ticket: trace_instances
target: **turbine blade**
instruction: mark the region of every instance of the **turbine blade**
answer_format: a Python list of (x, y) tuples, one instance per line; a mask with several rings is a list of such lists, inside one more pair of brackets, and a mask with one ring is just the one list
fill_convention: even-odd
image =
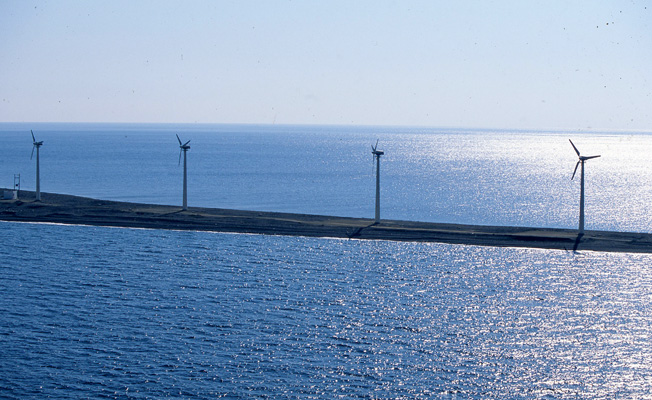
[(180, 149), (179, 158), (178, 165), (180, 165), (181, 155), (182, 151)]
[(36, 146), (34, 144), (32, 150), (30, 158), (30, 160), (32, 160), (34, 152), (34, 150)]
[(569, 140), (569, 141), (573, 147), (578, 156), (580, 156), (580, 152), (579, 151), (570, 139)]
[(583, 158), (586, 160), (600, 157), (600, 155), (595, 155), (597, 156), (590, 156)]
[(36, 142), (35, 137), (32, 130), (30, 130), (33, 140), (34, 144)]
[(580, 163), (580, 162), (579, 160), (576, 164), (571, 180), (573, 180), (574, 177), (576, 173)]
[(178, 140), (180, 147), (182, 144), (182, 143), (177, 133), (176, 136)]
[(183, 144), (183, 146), (187, 146), (188, 144), (188, 142), (189, 144), (191, 140), (187, 141), (187, 142)]

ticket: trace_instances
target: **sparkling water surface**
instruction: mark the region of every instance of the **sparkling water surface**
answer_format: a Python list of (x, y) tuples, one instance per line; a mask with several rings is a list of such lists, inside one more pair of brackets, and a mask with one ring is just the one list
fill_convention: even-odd
[[(136, 398), (260, 398), (613, 399), (652, 399), (651, 256), (452, 245), (280, 237), (0, 222), (0, 299), (0, 399)], [(587, 162), (587, 228), (650, 232), (651, 218), (646, 208), (652, 189), (648, 171), (652, 135), (640, 133), (474, 131), (445, 129), (196, 125), (0, 124), (0, 186), (11, 187), (14, 173), (21, 173), (23, 189), (35, 188), (30, 129), (45, 143), (41, 149), (42, 190), (100, 198), (180, 205), (182, 172), (175, 133), (192, 142), (189, 154), (189, 205), (363, 217), (372, 217), (375, 183), (370, 146), (380, 137), (383, 218), (502, 225), (576, 227), (579, 181), (569, 181), (577, 158), (568, 141), (570, 137), (585, 155), (603, 155)]]
[(374, 217), (375, 184), (371, 147), (380, 138), (379, 148), (385, 151), (381, 164), (381, 217), (391, 219), (494, 225), (575, 228), (578, 224), (580, 179), (570, 180), (578, 157), (567, 139), (572, 139), (584, 155), (603, 155), (586, 163), (586, 229), (652, 232), (652, 213), (647, 212), (652, 193), (650, 167), (652, 135), (638, 132), (601, 132), (470, 130), (424, 128), (237, 125), (0, 124), (1, 178), (7, 188), (12, 186), (14, 173), (20, 173), (24, 189), (35, 189), (35, 161), (28, 158), (32, 149), (31, 128), (44, 143), (41, 149), (41, 190), (105, 199), (181, 205), (182, 180), (177, 133), (184, 141), (191, 140), (188, 156), (188, 200), (190, 206), (216, 207), (358, 217)]
[(652, 287), (649, 255), (593, 253), (375, 241), (342, 240), (9, 223), (0, 223), (3, 237), (0, 289), (0, 395), (9, 399), (46, 398), (441, 398), (445, 399), (528, 398), (575, 399), (652, 398)]

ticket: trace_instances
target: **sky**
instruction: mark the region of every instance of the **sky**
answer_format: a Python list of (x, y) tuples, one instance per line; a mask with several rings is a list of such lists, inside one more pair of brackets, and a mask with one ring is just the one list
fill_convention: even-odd
[(173, 1), (157, 0), (67, 1), (0, 0), (0, 122), (116, 122), (380, 125), (517, 129), (652, 130), (652, 0), (512, 0), (499, 1), (369, 0), (255, 0)]

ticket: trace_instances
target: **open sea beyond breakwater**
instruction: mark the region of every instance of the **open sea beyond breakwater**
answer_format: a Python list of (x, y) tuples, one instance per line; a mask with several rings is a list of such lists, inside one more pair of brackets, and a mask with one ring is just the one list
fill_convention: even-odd
[(182, 167), (178, 165), (179, 149), (175, 133), (191, 145), (188, 155), (188, 200), (190, 206), (270, 211), (354, 217), (373, 217), (375, 184), (371, 146), (380, 138), (379, 148), (385, 151), (381, 164), (381, 191), (382, 217), (387, 219), (470, 224), (567, 228), (577, 228), (579, 200), (579, 180), (570, 181), (577, 157), (569, 142), (569, 137), (586, 154), (601, 154), (602, 158), (586, 162), (586, 229), (652, 232), (652, 213), (647, 212), (652, 192), (649, 158), (652, 135), (644, 133), (582, 132), (545, 132), (365, 127), (217, 125), (17, 124), (0, 124), (0, 169), (4, 183), (0, 187), (12, 187), (13, 174), (21, 174), (23, 189), (35, 190), (35, 166), (30, 157), (32, 147), (31, 128), (44, 143), (41, 149), (41, 190), (103, 199), (160, 204), (182, 204)]
[[(526, 249), (110, 228), (1, 222), (0, 267), (0, 397), (12, 399), (68, 398), (387, 398), (498, 399), (553, 398), (557, 399), (652, 398), (652, 286), (649, 255)], [(10, 187), (12, 174), (20, 172), (24, 188), (34, 190), (30, 127), (44, 144), (41, 150), (42, 190), (100, 198), (162, 204), (181, 204), (181, 176), (175, 132), (189, 144), (189, 205), (360, 217), (373, 217), (374, 185), (370, 144), (381, 138), (384, 218), (441, 222), (575, 228), (580, 184), (569, 180), (577, 158), (567, 138), (588, 154), (603, 155), (587, 165), (587, 229), (651, 232), (645, 205), (651, 191), (647, 162), (652, 136), (639, 133), (506, 132), (382, 128), (126, 125), (4, 125), (0, 126), (1, 170)]]

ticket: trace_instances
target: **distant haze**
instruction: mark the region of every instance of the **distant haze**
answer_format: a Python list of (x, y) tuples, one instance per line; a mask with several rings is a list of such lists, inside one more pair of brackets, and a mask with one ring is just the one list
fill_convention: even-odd
[(165, 122), (390, 125), (542, 129), (546, 128), (652, 130), (652, 2), (648, 1), (272, 1), (3, 1), (0, 5), (0, 122)]

